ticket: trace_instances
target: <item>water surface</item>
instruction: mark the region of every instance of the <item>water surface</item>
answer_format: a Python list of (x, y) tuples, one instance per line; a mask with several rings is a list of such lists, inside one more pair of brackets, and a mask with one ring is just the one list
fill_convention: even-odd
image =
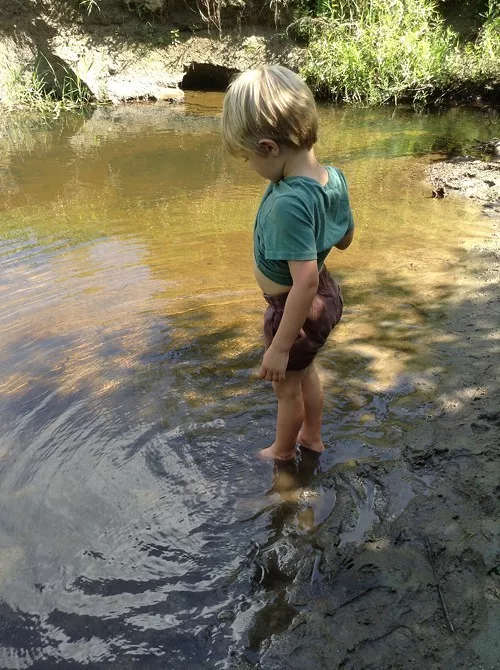
[[(269, 386), (254, 376), (262, 354), (260, 332), (264, 304), (251, 276), (252, 219), (265, 185), (246, 165), (222, 154), (217, 131), (221, 95), (189, 94), (184, 107), (146, 106), (99, 109), (88, 118), (71, 116), (55, 119), (3, 119), (0, 130), (0, 345), (1, 433), (0, 442), (0, 666), (7, 668), (226, 668), (232, 649), (257, 648), (251, 626), (256, 612), (274, 599), (273, 588), (257, 583), (256, 554), (291, 529), (306, 538), (331, 512), (335, 496), (314, 498), (316, 467), (281, 494), (273, 486), (273, 467), (256, 461), (253, 453), (272, 442), (275, 406)], [(418, 115), (405, 109), (361, 110), (323, 106), (319, 157), (346, 170), (356, 222), (356, 241), (347, 252), (333, 251), (327, 265), (342, 283), (347, 305), (344, 319), (318, 361), (326, 389), (324, 437), (329, 447), (319, 466), (324, 472), (363, 458), (397, 459), (403, 434), (425, 411), (443, 367), (432, 348), (439, 339), (443, 308), (451, 293), (462, 241), (487, 230), (475, 205), (461, 201), (432, 199), (424, 171), (430, 160), (492, 134), (494, 119), (481, 112), (452, 111)], [(369, 504), (374, 494), (368, 485), (358, 524), (346, 532), (342, 542), (360, 541), (376, 518)]]

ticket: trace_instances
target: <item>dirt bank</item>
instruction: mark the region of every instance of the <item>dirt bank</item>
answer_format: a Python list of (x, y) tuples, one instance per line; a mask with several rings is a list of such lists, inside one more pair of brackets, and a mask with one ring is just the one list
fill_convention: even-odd
[(483, 203), (491, 203), (500, 202), (500, 161), (493, 161), (487, 162), (466, 156), (457, 158), (447, 161), (439, 161), (430, 167), (430, 179), (434, 186), (435, 194), (439, 197), (444, 197), (448, 195), (458, 195), (476, 200)]
[[(261, 670), (322, 669), (377, 670), (494, 669), (500, 667), (500, 496), (499, 475), (500, 433), (499, 388), (500, 370), (499, 209), (491, 202), (480, 216), (482, 234), (472, 235), (455, 269), (455, 284), (450, 287), (443, 322), (435, 338), (435, 353), (441, 372), (433, 402), (424, 408), (411, 433), (404, 435), (393, 459), (366, 458), (342, 464), (317, 477), (315, 486), (336, 499), (333, 511), (308, 540), (289, 537), (273, 550), (266, 569), (281, 587), (275, 600), (254, 624), (253, 639), (261, 642), (271, 629), (276, 633), (263, 643), (259, 661)], [(242, 656), (233, 667), (245, 668), (253, 664)], [(440, 175), (451, 170), (447, 165), (440, 168)], [(352, 529), (353, 513), (358, 521)]]
[[(154, 13), (140, 18), (119, 0), (100, 2), (103, 11), (94, 11), (87, 16), (70, 4), (51, 0), (35, 5), (22, 0), (9, 12), (6, 7), (0, 9), (0, 103), (13, 106), (22, 95), (28, 96), (34, 86), (33, 75), (41, 61), (50, 86), (61, 88), (65, 71), (71, 80), (85, 86), (96, 101), (114, 103), (131, 100), (182, 100), (182, 82), (188, 70), (195, 64), (204, 64), (204, 68), (197, 70), (190, 87), (201, 90), (224, 89), (230, 75), (236, 70), (242, 70), (263, 62), (278, 62), (296, 68), (302, 50), (272, 27), (247, 25), (225, 29), (222, 38), (204, 30), (197, 14), (191, 11), (193, 25), (188, 25), (187, 21), (174, 23), (161, 20)], [(54, 85), (52, 72), (61, 73)]]

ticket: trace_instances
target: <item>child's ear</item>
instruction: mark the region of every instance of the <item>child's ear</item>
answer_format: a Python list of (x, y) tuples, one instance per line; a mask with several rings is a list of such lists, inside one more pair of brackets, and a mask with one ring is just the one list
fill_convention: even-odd
[(258, 144), (263, 147), (267, 155), (274, 156), (278, 156), (280, 151), (279, 145), (275, 141), (271, 139), (261, 139)]

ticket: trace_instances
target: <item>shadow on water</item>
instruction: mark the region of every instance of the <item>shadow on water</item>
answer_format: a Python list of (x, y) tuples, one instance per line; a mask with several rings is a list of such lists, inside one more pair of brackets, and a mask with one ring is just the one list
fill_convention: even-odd
[[(223, 160), (211, 119), (189, 120), (182, 136), (180, 118), (156, 111), (139, 111), (139, 132), (131, 110), (98, 114), (88, 122), (66, 120), (57, 138), (49, 128), (34, 138), (20, 134), (3, 147), (2, 168), (7, 184), (1, 207), (2, 332), (2, 513), (0, 517), (0, 594), (4, 615), (0, 659), (14, 666), (23, 657), (33, 666), (159, 668), (168, 663), (193, 668), (214, 667), (243, 645), (255, 651), (271, 633), (285, 631), (297, 611), (306, 606), (303, 592), (291, 602), (284, 597), (299, 568), (308, 571), (309, 596), (323, 592), (324, 534), (336, 533), (339, 546), (361, 541), (375, 522), (398, 514), (426, 483), (410, 477), (400, 454), (404, 434), (426, 413), (450, 357), (466, 351), (468, 343), (443, 332), (443, 314), (468, 308), (454, 303), (454, 274), (461, 272), (450, 230), (463, 237), (473, 210), (449, 203), (425, 202), (411, 175), (422, 175), (422, 165), (413, 162), (378, 168), (358, 151), (366, 137), (361, 122), (346, 117), (345, 156), (358, 155), (349, 168), (360, 239), (351, 254), (331, 257), (348, 304), (343, 321), (319, 361), (326, 389), (325, 432), (328, 449), (318, 462), (305, 453), (298, 464), (277, 469), (255, 461), (253, 454), (272, 439), (275, 406), (268, 385), (255, 379), (261, 353), (260, 330), (263, 302), (255, 292), (248, 268), (251, 230), (248, 225), (262, 186), (239, 167)], [(409, 221), (416, 202), (433, 224), (447, 212), (448, 221), (427, 231), (417, 254), (410, 251), (422, 238)], [(486, 314), (484, 348), (478, 352), (478, 371), (492, 348)], [(401, 202), (393, 215), (387, 205), (387, 184), (391, 182)], [(336, 155), (337, 134), (324, 140), (323, 151)], [(335, 120), (325, 118), (325, 139), (342, 120), (337, 112)], [(392, 238), (397, 251), (386, 255)], [(368, 182), (371, 198), (361, 195)], [(373, 123), (367, 131), (375, 145)]]
[[(440, 367), (439, 384), (432, 395), (434, 423), (409, 420), (404, 455), (391, 462), (380, 457), (335, 465), (314, 476), (324, 489), (336, 492), (333, 512), (311, 535), (310, 543), (314, 550), (307, 552), (298, 541), (288, 557), (283, 542), (272, 550), (271, 562), (281, 559), (281, 573), (290, 570), (287, 584), (281, 579), (273, 605), (295, 610), (292, 625), (263, 652), (259, 667), (270, 669), (313, 667), (410, 667), (495, 667), (499, 649), (494, 631), (499, 620), (494, 599), (489, 598), (492, 565), (497, 564), (498, 530), (498, 503), (495, 464), (498, 454), (498, 434), (500, 429), (498, 355), (498, 252), (470, 250), (455, 268), (461, 273), (440, 305), (445, 317), (435, 320), (428, 342), (431, 355)], [(398, 495), (409, 480), (414, 492), (400, 509)], [(266, 638), (259, 618), (255, 618), (253, 636)], [(371, 532), (365, 536), (368, 505), (373, 515)], [(288, 537), (286, 523), (281, 538)], [(392, 421), (390, 413), (384, 423)]]

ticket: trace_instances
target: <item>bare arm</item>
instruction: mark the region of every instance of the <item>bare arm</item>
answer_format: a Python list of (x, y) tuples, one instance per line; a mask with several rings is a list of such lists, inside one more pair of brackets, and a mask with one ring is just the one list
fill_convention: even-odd
[(264, 357), (259, 375), (270, 381), (282, 381), (284, 378), (290, 350), (306, 319), (317, 291), (319, 278), (316, 259), (309, 261), (292, 261), (288, 262), (293, 281), (293, 285), (286, 300), (283, 316), (276, 334)]

